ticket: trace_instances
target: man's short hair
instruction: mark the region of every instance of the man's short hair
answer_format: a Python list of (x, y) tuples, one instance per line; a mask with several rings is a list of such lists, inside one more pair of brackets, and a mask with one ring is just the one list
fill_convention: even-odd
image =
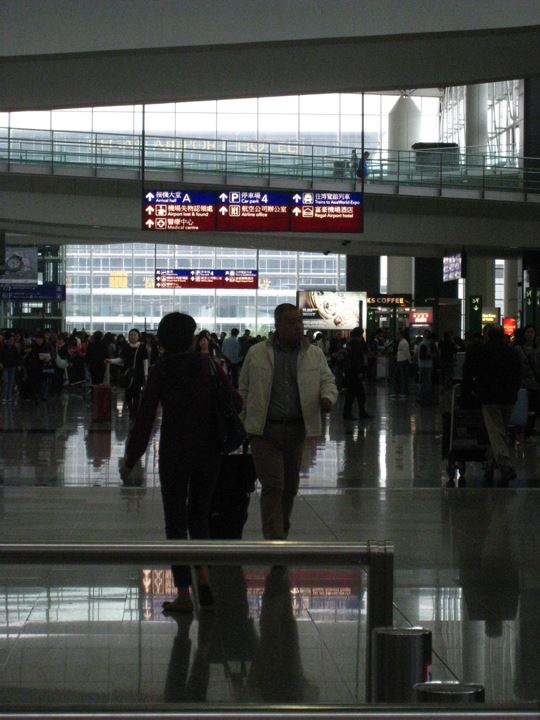
[(239, 334), (239, 329), (237, 328), (232, 328), (231, 333), (231, 334), (233, 337), (237, 337)]
[(276, 326), (284, 315), (292, 311), (298, 311), (298, 307), (290, 303), (282, 303), (275, 308), (274, 313), (274, 319)]
[(180, 352), (188, 350), (192, 343), (194, 334), (196, 327), (196, 322), (190, 315), (178, 312), (173, 312), (164, 316), (158, 325), (157, 334), (159, 342), (166, 352)]

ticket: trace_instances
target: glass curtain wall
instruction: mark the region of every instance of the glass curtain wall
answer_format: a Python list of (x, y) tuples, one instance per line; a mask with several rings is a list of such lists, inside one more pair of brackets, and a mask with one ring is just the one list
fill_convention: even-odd
[[(291, 251), (212, 248), (182, 245), (126, 244), (122, 245), (69, 245), (66, 250), (67, 311), (66, 320), (68, 328), (127, 330), (133, 325), (155, 327), (161, 316), (173, 309), (181, 309), (194, 315), (200, 325), (219, 330), (239, 326), (264, 331), (271, 326), (274, 307), (281, 302), (294, 302), (297, 288), (346, 289), (345, 257)], [(332, 94), (171, 103), (145, 106), (145, 133), (157, 147), (173, 151), (182, 138), (193, 143), (193, 152), (203, 149), (219, 150), (220, 141), (234, 141), (238, 150), (245, 143), (280, 143), (284, 151), (299, 152), (287, 143), (303, 143), (317, 147), (330, 146), (359, 149), (362, 144), (362, 95)], [(93, 133), (99, 133), (101, 141), (121, 137), (123, 144), (137, 154), (143, 123), (143, 106), (130, 106), (6, 113), (0, 118), (2, 125), (31, 135), (41, 132), (46, 139), (53, 130), (58, 141), (62, 132), (79, 132), (82, 143)], [(155, 267), (172, 268), (239, 268), (260, 269), (260, 289), (256, 292), (159, 291), (153, 288)], [(372, 151), (388, 149), (388, 115), (400, 95), (396, 94), (366, 94), (364, 98), (364, 145)], [(424, 95), (420, 89), (413, 95), (422, 112), (422, 141), (438, 140), (440, 98), (431, 90)]]
[[(125, 332), (133, 325), (154, 328), (162, 315), (174, 309), (180, 309), (193, 315), (201, 326), (222, 331), (236, 326), (265, 332), (273, 325), (273, 310), (280, 302), (294, 302), (297, 288), (346, 289), (345, 258), (333, 255), (265, 250), (254, 250), (167, 245), (136, 244), (132, 245), (69, 246), (66, 257), (68, 292), (67, 324), (69, 328), (106, 329)], [(148, 105), (145, 109), (145, 132), (166, 148), (171, 138), (193, 138), (193, 151), (203, 148), (196, 143), (202, 139), (205, 149), (212, 149), (219, 140), (235, 141), (238, 150), (245, 143), (282, 143), (285, 151), (288, 143), (360, 147), (362, 142), (362, 102), (359, 94), (333, 94)], [(260, 287), (257, 292), (157, 291), (154, 287), (154, 272), (154, 268), (235, 268), (258, 269)], [(72, 112), (51, 111), (49, 121), (44, 114), (40, 121), (50, 129), (76, 129), (81, 132), (120, 133), (135, 139), (142, 127), (142, 106), (127, 108), (91, 108), (74, 124)], [(365, 146), (373, 149), (382, 148), (387, 141), (387, 117), (397, 96), (368, 95), (365, 99)], [(426, 139), (432, 138), (437, 125), (438, 99), (417, 97), (425, 111)], [(12, 117), (12, 125), (19, 122), (19, 117)]]
[[(495, 155), (518, 155), (520, 147), (520, 135), (522, 120), (519, 113), (519, 104), (520, 81), (516, 80), (488, 84), (488, 104), (487, 111), (489, 152)], [(463, 152), (465, 145), (466, 87), (458, 86), (445, 89), (441, 103), (440, 124), (440, 131), (441, 141), (458, 143)]]

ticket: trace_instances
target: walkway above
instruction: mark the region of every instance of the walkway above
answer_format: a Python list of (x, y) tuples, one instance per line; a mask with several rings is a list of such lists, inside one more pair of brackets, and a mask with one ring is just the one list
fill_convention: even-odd
[[(185, 233), (144, 233), (141, 229), (142, 188), (268, 188), (294, 190), (365, 191), (366, 226), (364, 235), (324, 235), (258, 234), (220, 233), (197, 233), (197, 244), (291, 248), (291, 237), (297, 249), (358, 254), (373, 253), (431, 255), (442, 254), (442, 248), (465, 244), (475, 252), (510, 254), (537, 244), (537, 222), (540, 216), (540, 160), (506, 156), (460, 154), (455, 147), (440, 151), (371, 151), (369, 173), (364, 185), (357, 175), (351, 147), (242, 140), (148, 136), (132, 135), (5, 129), (0, 129), (0, 186), (4, 191), (0, 200), (0, 227), (9, 232), (46, 236), (53, 242), (186, 242)], [(33, 192), (31, 205), (28, 201), (28, 192)]]

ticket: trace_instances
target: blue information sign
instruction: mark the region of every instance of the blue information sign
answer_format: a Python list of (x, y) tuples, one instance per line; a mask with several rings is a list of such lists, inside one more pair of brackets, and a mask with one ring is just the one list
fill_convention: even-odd
[(61, 302), (66, 300), (66, 286), (55, 284), (44, 284), (31, 287), (11, 286), (0, 286), (0, 299), (4, 301), (19, 302)]

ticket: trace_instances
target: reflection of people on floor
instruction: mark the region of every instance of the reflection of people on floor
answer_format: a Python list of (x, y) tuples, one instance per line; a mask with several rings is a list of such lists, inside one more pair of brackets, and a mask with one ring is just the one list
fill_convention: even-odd
[(298, 628), (293, 614), (292, 599), (288, 574), (285, 568), (275, 566), (267, 576), (264, 590), (260, 620), (260, 643), (252, 665), (249, 682), (259, 700), (263, 702), (278, 703), (298, 703), (317, 693), (317, 689), (308, 682), (303, 673), (299, 645)]
[(177, 632), (171, 651), (164, 692), (164, 700), (171, 703), (190, 702), (202, 702), (206, 700), (209, 679), (210, 647), (214, 633), (215, 617), (211, 612), (202, 611), (199, 618), (197, 647), (190, 667), (191, 648), (190, 629), (192, 621), (192, 615), (170, 613), (177, 624)]
[(192, 642), (189, 636), (192, 616), (173, 612), (167, 614), (174, 618), (178, 625), (177, 635), (172, 648), (165, 688), (165, 701), (170, 702), (186, 702), (205, 701), (210, 673), (210, 664), (217, 664), (223, 668), (231, 695), (229, 701), (246, 701), (247, 666), (252, 659), (257, 645), (257, 638), (249, 611), (246, 584), (242, 567), (210, 567), (210, 578), (215, 598), (214, 611), (202, 610), (199, 615), (197, 645), (190, 668)]
[(215, 612), (217, 619), (215, 643), (220, 643), (214, 655), (214, 662), (222, 662), (232, 695), (231, 701), (246, 701), (247, 666), (252, 660), (258, 643), (258, 639), (254, 628), (253, 620), (250, 616), (247, 594), (247, 588), (243, 568), (236, 566), (212, 566), (210, 570), (210, 580), (215, 596)]
[(87, 431), (85, 437), (87, 459), (92, 462), (94, 468), (100, 468), (111, 458), (111, 433), (110, 429), (91, 427)]
[(503, 621), (515, 619), (519, 598), (519, 569), (515, 555), (512, 533), (513, 520), (510, 501), (507, 494), (486, 495), (481, 507), (469, 497), (456, 493), (452, 503), (451, 512), (452, 532), (465, 602), (469, 620), (484, 620), (487, 637), (501, 636)]

